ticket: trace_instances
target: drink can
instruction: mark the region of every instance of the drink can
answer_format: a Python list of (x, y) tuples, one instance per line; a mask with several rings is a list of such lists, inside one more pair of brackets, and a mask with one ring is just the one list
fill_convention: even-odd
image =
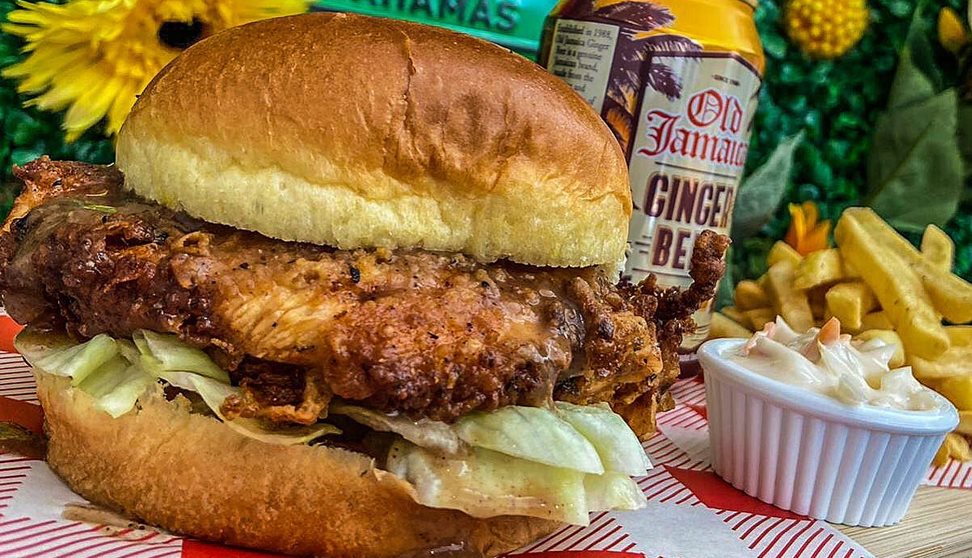
[[(745, 165), (765, 60), (753, 18), (755, 0), (562, 0), (545, 22), (540, 61), (548, 70), (566, 81), (599, 112), (618, 140), (628, 160), (634, 207), (629, 235), (625, 276), (636, 283), (653, 272), (661, 286), (689, 286), (689, 269), (695, 237), (706, 228), (728, 235), (736, 193)], [(696, 332), (686, 336), (682, 349), (691, 351), (705, 339), (711, 321), (712, 301), (695, 314)]]

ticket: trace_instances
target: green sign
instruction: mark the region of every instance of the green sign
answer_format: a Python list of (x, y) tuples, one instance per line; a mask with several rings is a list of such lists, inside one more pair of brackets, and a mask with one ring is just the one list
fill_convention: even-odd
[(537, 56), (544, 20), (555, 4), (557, 0), (318, 0), (315, 7), (321, 10), (349, 12), (405, 20), (434, 25), (466, 33), (499, 44), (533, 59)]

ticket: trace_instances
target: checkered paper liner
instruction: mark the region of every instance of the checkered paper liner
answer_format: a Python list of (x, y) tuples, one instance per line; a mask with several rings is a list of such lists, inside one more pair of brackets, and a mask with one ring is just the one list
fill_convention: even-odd
[[(708, 458), (708, 438), (703, 385), (698, 379), (681, 380), (673, 389), (677, 408), (658, 417), (659, 433), (643, 444), (655, 467), (646, 476), (636, 480), (648, 498), (648, 508), (634, 512), (593, 514), (588, 527), (567, 527), (510, 555), (555, 558), (716, 558), (861, 558), (873, 555), (828, 524), (788, 512), (756, 500), (724, 483), (713, 474)], [(0, 556), (37, 557), (108, 557), (112, 558), (177, 556), (187, 558), (256, 557), (272, 555), (201, 543), (137, 525), (100, 525), (68, 520), (69, 510), (85, 503), (53, 474), (44, 462), (9, 454), (0, 456)], [(0, 420), (40, 423), (34, 380), (28, 366), (18, 354), (0, 352)], [(946, 487), (972, 488), (972, 464), (952, 463), (930, 470), (924, 484)]]

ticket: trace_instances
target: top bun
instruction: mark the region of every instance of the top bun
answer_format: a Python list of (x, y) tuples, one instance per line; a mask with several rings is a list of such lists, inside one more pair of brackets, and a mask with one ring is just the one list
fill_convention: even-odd
[(315, 13), (258, 22), (226, 30), (194, 45), (162, 70), (140, 97), (117, 138), (117, 163), (135, 193), (206, 220), (255, 231), (274, 238), (330, 245), (343, 249), (382, 247), (461, 252), (486, 262), (502, 258), (539, 266), (613, 265), (623, 258), (631, 202), (626, 164), (617, 142), (598, 116), (569, 86), (522, 57), (483, 41), (442, 29), (397, 21), (342, 14)]

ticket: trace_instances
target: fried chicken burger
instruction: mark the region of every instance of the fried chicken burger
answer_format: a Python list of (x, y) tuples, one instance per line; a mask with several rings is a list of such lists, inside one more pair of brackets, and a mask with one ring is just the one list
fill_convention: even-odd
[(188, 49), (161, 72), (141, 96), (119, 135), (115, 167), (41, 159), (14, 170), (24, 188), (0, 235), (0, 289), (8, 314), (28, 326), (16, 342), (35, 370), (46, 419), (49, 465), (77, 492), (95, 503), (175, 532), (209, 540), (295, 554), (392, 557), (445, 549), (492, 556), (518, 547), (566, 523), (584, 525), (591, 511), (642, 507), (645, 497), (631, 479), (650, 467), (638, 439), (649, 435), (678, 370), (676, 349), (695, 309), (711, 296), (724, 268), (725, 237), (702, 234), (692, 255), (694, 285), (683, 291), (616, 283), (632, 206), (624, 157), (607, 127), (567, 85), (521, 57), (468, 36), (408, 23), (346, 15), (314, 14), (259, 22), (222, 32)]

